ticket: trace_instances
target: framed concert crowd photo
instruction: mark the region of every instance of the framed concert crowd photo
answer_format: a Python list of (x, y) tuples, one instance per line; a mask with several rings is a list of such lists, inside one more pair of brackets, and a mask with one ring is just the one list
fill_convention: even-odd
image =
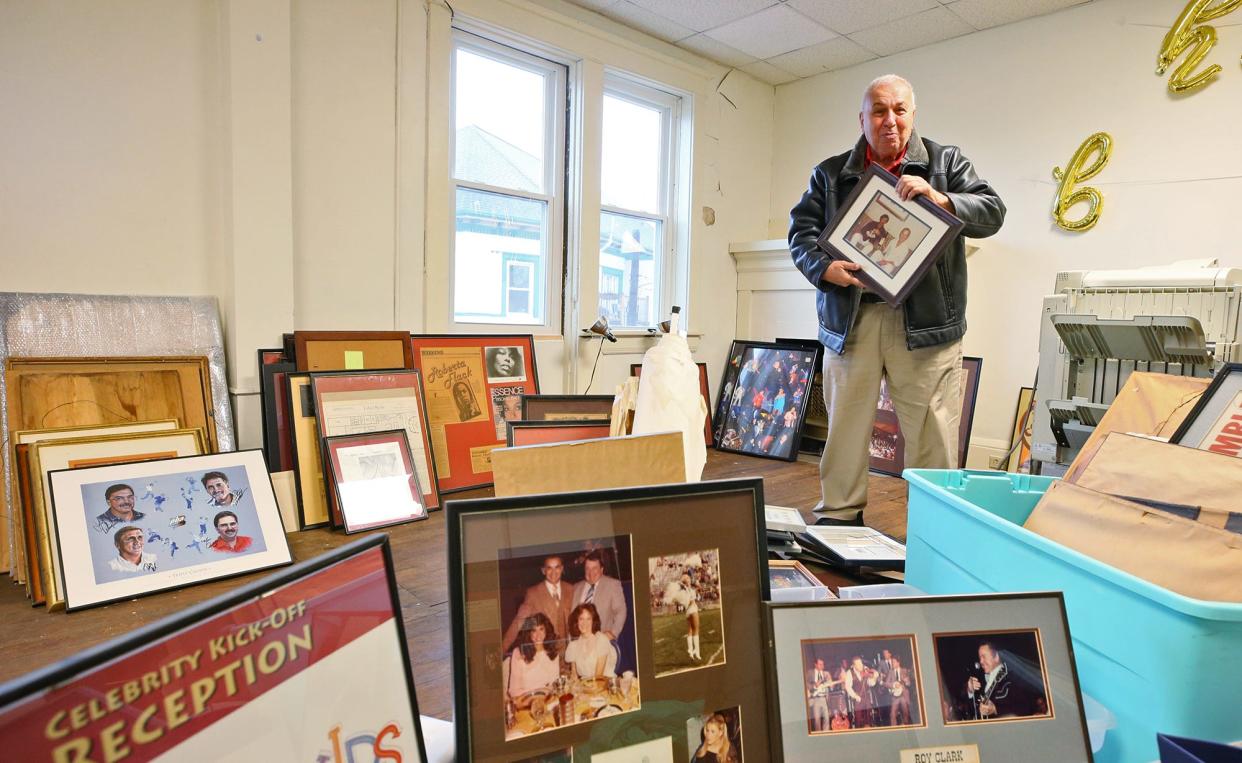
[(97, 760), (117, 756), (139, 760), (215, 760), (230, 754), (248, 760), (400, 760), (417, 763), (427, 760), (387, 535), (361, 539), (183, 610), (0, 686), (0, 733), (8, 760)]
[(66, 469), (49, 474), (54, 517), (67, 609), (72, 610), (288, 564), (292, 559), (262, 452), (253, 450)]
[(901, 304), (935, 262), (940, 253), (964, 227), (964, 222), (921, 195), (904, 202), (896, 192), (897, 177), (873, 163), (863, 175), (830, 224), (823, 231), (817, 241), (820, 248), (834, 258), (854, 263), (861, 267), (852, 273), (871, 290), (894, 307)]
[[(869, 468), (877, 473), (900, 477), (905, 467), (904, 452), (905, 441), (893, 402), (888, 392), (888, 382), (883, 379), (869, 448)], [(961, 408), (958, 432), (957, 468), (966, 468), (974, 412), (979, 389), (982, 358), (966, 356), (962, 358)]]
[(504, 498), (449, 501), (446, 505), (449, 545), (450, 606), (453, 634), (458, 758), (479, 761), (543, 760), (570, 750), (575, 761), (685, 760), (714, 754), (718, 760), (765, 760), (769, 752), (769, 720), (765, 692), (761, 601), (769, 595), (761, 479), (749, 479)]
[(802, 344), (734, 340), (722, 376), (715, 414), (713, 418), (715, 447), (720, 450), (789, 461), (796, 459), (809, 401), (812, 380), (816, 371), (817, 351)]
[(774, 743), (786, 760), (918, 760), (920, 755), (940, 754), (942, 760), (1089, 763), (1092, 756), (1061, 592), (1048, 592), (766, 604), (768, 635), (775, 647), (767, 656), (778, 718)]
[(533, 335), (429, 335), (417, 334), (412, 337), (415, 366), (422, 374), (429, 431), (439, 490), (444, 494), (492, 484), (491, 450), (505, 446), (507, 434), (506, 421), (521, 419), (521, 396), (539, 393)]

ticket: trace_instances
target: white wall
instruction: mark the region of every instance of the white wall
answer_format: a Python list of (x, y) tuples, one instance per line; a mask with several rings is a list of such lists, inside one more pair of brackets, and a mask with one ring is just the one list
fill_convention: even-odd
[[(1156, 52), (1182, 4), (1150, 0), (1096, 0), (1091, 3), (777, 88), (769, 237), (785, 236), (788, 211), (805, 188), (810, 169), (825, 157), (850, 148), (859, 135), (857, 116), (862, 91), (873, 77), (893, 71), (912, 79), (918, 97), (917, 127), (927, 139), (957, 144), (1001, 194), (1009, 209), (1005, 227), (970, 258), (970, 289), (965, 353), (984, 357), (974, 440), (1008, 441), (1019, 386), (1031, 384), (1035, 374), (1041, 296), (1052, 292), (1057, 271), (1133, 267), (1193, 257), (1219, 256), (1224, 264), (1242, 266), (1242, 253), (1230, 231), (1242, 197), (1242, 155), (1236, 139), (1242, 120), (1242, 27), (1233, 16), (1216, 23), (1220, 41), (1207, 58), (1225, 68), (1216, 82), (1189, 97), (1169, 96), (1165, 79), (1154, 74)], [(1056, 189), (1050, 170), (1065, 165), (1084, 138), (1101, 129), (1112, 134), (1116, 142), (1110, 164), (1091, 182), (1105, 194), (1103, 214), (1096, 228), (1080, 235), (1060, 231), (1049, 217)]]
[[(202, 0), (173, 3), (139, 0), (101, 4), (51, 1), (0, 3), (0, 271), (0, 290), (135, 294), (212, 294), (220, 299), (241, 446), (258, 444), (255, 347), (277, 345), (280, 332), (295, 329), (443, 329), (447, 268), (441, 146), (448, 114), (431, 100), (448, 88), (448, 9), (442, 3), (413, 0)], [(735, 71), (722, 87), (736, 108), (714, 91), (725, 69), (559, 0), (460, 0), (455, 11), (557, 46), (576, 57), (586, 77), (601, 77), (605, 66), (617, 66), (673, 85), (691, 95), (696, 115), (691, 200), (690, 329), (707, 335), (697, 345), (717, 378), (734, 323), (734, 272), (727, 253), (728, 242), (760, 238), (767, 228), (774, 89)], [(546, 336), (539, 343), (540, 377), (548, 391), (561, 391), (576, 353), (577, 390), (584, 388), (596, 345)], [(604, 355), (592, 392), (611, 390), (650, 342), (639, 338), (614, 348), (628, 354)], [(598, 224), (585, 219), (580, 226), (580, 254), (594, 248)], [(572, 336), (595, 317), (574, 313), (565, 328)], [(582, 176), (598, 183), (598, 169), (587, 164)], [(702, 208), (714, 208), (715, 224), (703, 223)]]

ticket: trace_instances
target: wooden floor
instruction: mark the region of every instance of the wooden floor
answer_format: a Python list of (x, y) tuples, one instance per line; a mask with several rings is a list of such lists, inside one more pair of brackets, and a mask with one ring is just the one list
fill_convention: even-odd
[[(1, 683), (208, 598), (234, 588), (263, 574), (251, 575), (68, 614), (30, 607), (22, 589), (0, 578), (0, 643), (5, 644), (4, 660), (0, 660)], [(389, 529), (407, 639), (409, 643), (420, 713), (449, 720), (452, 714), (450, 635), (443, 512), (434, 512), (429, 520)], [(819, 496), (818, 472), (815, 463), (777, 461), (710, 451), (703, 479), (763, 476), (766, 503), (802, 509), (808, 517)], [(904, 542), (906, 519), (906, 484), (898, 478), (871, 476), (867, 523)], [(321, 529), (290, 534), (289, 539), (295, 560), (304, 560), (353, 538), (342, 533)], [(832, 587), (861, 582), (836, 572), (816, 569), (816, 573)], [(455, 497), (479, 497), (491, 494), (489, 489), (460, 494)]]

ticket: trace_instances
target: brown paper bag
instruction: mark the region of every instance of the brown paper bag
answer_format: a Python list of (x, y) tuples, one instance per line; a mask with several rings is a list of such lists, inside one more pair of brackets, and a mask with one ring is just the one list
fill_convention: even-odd
[(500, 497), (677, 483), (686, 479), (682, 434), (677, 431), (561, 443), (496, 449), (491, 452), (496, 497)]
[(1225, 528), (1232, 515), (1234, 519), (1230, 526), (1237, 524), (1242, 532), (1242, 514), (1236, 513), (1242, 502), (1242, 459), (1114, 432), (1107, 435), (1091, 460), (1069, 481), (1081, 487), (1122, 498), (1154, 503), (1155, 508), (1166, 507), (1174, 512), (1217, 528)]
[(1189, 520), (1062, 481), (1052, 484), (1026, 522), (1026, 528), (1056, 542), (1145, 580), (1191, 598), (1221, 602), (1242, 603), (1242, 537)]
[(1064, 478), (1070, 481), (1089, 462), (1107, 434), (1114, 431), (1143, 434), (1168, 438), (1174, 433), (1212, 380), (1206, 378), (1185, 377), (1135, 371), (1129, 377), (1096, 428), (1070, 466)]

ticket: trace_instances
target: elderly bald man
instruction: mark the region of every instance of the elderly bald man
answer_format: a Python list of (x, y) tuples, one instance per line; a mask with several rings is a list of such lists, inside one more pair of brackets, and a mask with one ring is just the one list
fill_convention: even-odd
[[(788, 240), (795, 265), (817, 289), (819, 340), (824, 346), (824, 391), (828, 417), (828, 435), (820, 466), (822, 501), (816, 509), (825, 513), (828, 523), (861, 524), (866, 501), (869, 445), (881, 380), (885, 376), (905, 440), (906, 465), (927, 468), (955, 468), (961, 403), (961, 339), (966, 330), (967, 270), (963, 237), (984, 238), (999, 231), (1007, 209), (994, 189), (978, 177), (972, 164), (957, 147), (922, 139), (914, 128), (916, 105), (912, 84), (895, 74), (874, 79), (864, 91), (859, 119), (862, 134), (852, 149), (821, 162), (812, 172), (808, 189), (792, 210)], [(921, 195), (965, 222), (965, 226), (898, 309), (891, 308), (855, 278), (856, 264), (832, 259), (815, 243), (872, 162), (900, 177), (895, 190), (904, 201)]]

